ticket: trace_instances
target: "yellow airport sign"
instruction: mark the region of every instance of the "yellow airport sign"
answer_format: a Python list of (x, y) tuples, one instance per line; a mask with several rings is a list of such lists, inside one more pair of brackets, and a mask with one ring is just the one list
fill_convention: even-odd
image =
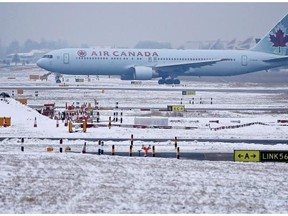
[(260, 157), (262, 162), (288, 162), (288, 151), (278, 150), (269, 150), (267, 151), (260, 151)]
[(182, 95), (195, 95), (195, 91), (191, 90), (189, 91), (182, 91)]
[(185, 105), (168, 105), (167, 107), (167, 111), (180, 112), (184, 112), (185, 110)]
[(172, 111), (175, 112), (184, 112), (185, 110), (185, 106), (183, 105), (176, 105), (172, 106)]
[(258, 150), (234, 150), (234, 161), (247, 162), (260, 162), (260, 151)]

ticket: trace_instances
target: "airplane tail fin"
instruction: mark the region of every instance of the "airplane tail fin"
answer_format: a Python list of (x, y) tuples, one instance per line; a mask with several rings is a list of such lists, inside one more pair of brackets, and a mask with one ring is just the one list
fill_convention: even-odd
[(256, 51), (274, 54), (279, 55), (288, 55), (288, 13), (276, 26), (272, 28), (272, 30), (267, 33), (264, 38), (263, 38), (252, 48), (251, 49), (252, 51)]

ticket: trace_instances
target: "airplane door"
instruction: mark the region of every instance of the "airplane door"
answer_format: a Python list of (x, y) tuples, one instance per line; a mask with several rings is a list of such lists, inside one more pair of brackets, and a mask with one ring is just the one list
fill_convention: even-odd
[(69, 54), (68, 53), (64, 53), (63, 56), (63, 63), (65, 64), (69, 64)]
[(244, 54), (241, 58), (242, 66), (247, 66), (247, 56), (245, 55)]

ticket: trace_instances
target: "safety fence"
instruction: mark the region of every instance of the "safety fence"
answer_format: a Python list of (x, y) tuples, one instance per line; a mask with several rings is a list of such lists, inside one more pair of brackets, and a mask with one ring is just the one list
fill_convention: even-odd
[[(63, 139), (59, 139), (59, 143), (58, 144), (54, 142), (53, 144), (44, 143), (38, 144), (29, 142), (29, 139), (24, 142), (24, 138), (21, 138), (21, 142), (17, 141), (18, 145), (13, 146), (19, 148), (21, 152), (31, 152), (38, 153), (36, 152), (62, 153), (78, 153), (87, 154), (104, 155), (109, 155), (128, 156), (132, 157), (133, 156), (156, 157), (156, 149), (155, 145), (147, 144), (135, 144), (134, 137), (132, 133), (128, 145), (118, 145), (114, 144), (110, 145), (105, 144), (103, 140), (98, 140), (98, 142), (87, 143), (86, 141), (79, 141), (79, 143), (68, 143), (64, 144)], [(169, 147), (170, 151), (166, 152), (159, 152), (158, 156), (161, 155), (161, 157), (168, 157), (166, 156), (172, 157), (173, 155), (178, 159), (180, 159), (180, 148), (178, 145), (178, 140), (176, 136), (174, 139), (174, 144)]]
[(233, 129), (247, 127), (254, 125), (262, 125), (267, 126), (268, 124), (261, 122), (251, 122), (253, 123), (249, 123), (238, 125), (223, 126), (215, 128), (211, 128), (211, 130), (218, 131), (218, 130), (229, 129)]

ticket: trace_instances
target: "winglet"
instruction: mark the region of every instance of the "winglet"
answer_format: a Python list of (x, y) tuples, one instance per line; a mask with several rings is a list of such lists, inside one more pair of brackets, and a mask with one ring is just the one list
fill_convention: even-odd
[(287, 49), (288, 43), (288, 13), (274, 28), (266, 34), (264, 38), (263, 38), (252, 48), (251, 49), (252, 51), (256, 51), (274, 54), (279, 55), (287, 55), (288, 47)]

